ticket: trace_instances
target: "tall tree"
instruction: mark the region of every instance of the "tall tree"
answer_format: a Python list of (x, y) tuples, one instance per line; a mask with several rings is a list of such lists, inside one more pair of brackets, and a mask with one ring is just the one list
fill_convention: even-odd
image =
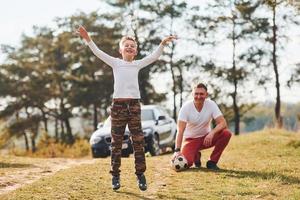
[[(169, 0), (167, 1), (162, 1), (157, 3), (159, 9), (156, 10), (157, 16), (161, 21), (161, 33), (164, 34), (177, 35), (178, 30), (176, 26), (182, 22), (181, 18), (184, 16), (187, 6), (186, 1), (176, 0)], [(179, 101), (179, 105), (181, 108), (182, 102), (183, 84), (182, 69), (186, 63), (184, 58), (179, 58), (176, 55), (176, 44), (172, 43), (170, 48), (168, 48), (167, 53), (167, 59), (165, 56), (162, 63), (170, 70), (171, 74), (172, 83), (173, 101), (173, 117), (176, 121), (177, 117), (177, 94), (179, 93), (180, 96)], [(185, 28), (182, 25), (181, 28)]]
[(276, 96), (275, 107), (275, 111), (276, 125), (278, 128), (282, 128), (283, 122), (281, 111), (281, 98), (280, 89), (281, 85), (279, 68), (280, 69), (278, 52), (283, 49), (284, 49), (284, 45), (280, 45), (280, 41), (284, 40), (288, 37), (286, 31), (289, 25), (294, 24), (298, 25), (300, 21), (297, 21), (294, 13), (287, 9), (283, 9), (288, 7), (288, 2), (284, 0), (264, 0), (263, 2), (271, 12), (271, 29), (272, 31), (270, 36), (267, 41), (271, 44), (272, 48), (271, 53), (271, 63), (272, 63), (275, 80)]
[[(2, 97), (8, 97), (7, 105), (4, 108), (0, 113), (0, 118), (9, 117), (15, 115), (17, 119), (9, 126), (15, 126), (23, 121), (28, 121), (27, 126), (22, 128), (17, 131), (11, 132), (11, 136), (18, 136), (24, 135), (25, 142), (27, 151), (29, 149), (28, 142), (28, 138), (26, 133), (26, 129), (31, 131), (32, 136), (31, 139), (31, 143), (35, 145), (35, 139), (38, 133), (38, 129), (30, 129), (38, 123), (40, 122), (35, 119), (42, 119), (40, 118), (35, 118), (35, 116), (39, 116), (36, 111), (44, 109), (43, 102), (48, 98), (47, 91), (41, 91), (40, 86), (46, 82), (41, 78), (41, 74), (35, 70), (34, 62), (38, 61), (33, 55), (36, 49), (29, 49), (25, 50), (21, 48), (18, 50), (6, 47), (5, 50), (10, 49), (8, 59), (8, 64), (1, 65), (1, 74), (6, 75), (1, 85), (6, 87), (6, 89), (1, 87), (1, 93), (0, 93)], [(25, 37), (22, 41), (22, 47), (28, 44), (29, 39)], [(35, 151), (35, 146), (32, 146), (32, 150)], [(18, 116), (23, 113), (22, 118)], [(27, 117), (23, 117), (25, 112)], [(35, 123), (28, 123), (33, 121)]]
[[(243, 43), (252, 41), (258, 38), (258, 35), (268, 32), (265, 26), (267, 23), (267, 19), (265, 18), (255, 16), (255, 12), (259, 9), (259, 1), (235, 0), (231, 8), (231, 15), (230, 19), (232, 26), (232, 31), (229, 35), (232, 43), (232, 66), (229, 72), (229, 80), (233, 85), (234, 90), (231, 94), (233, 105), (235, 134), (238, 135), (240, 132), (240, 123), (241, 113), (240, 106), (246, 106), (241, 103), (239, 107), (238, 96), (238, 88), (240, 83), (244, 81), (251, 72), (250, 66), (255, 58), (262, 59), (259, 57), (255, 57), (260, 50), (255, 48), (256, 51), (251, 51), (255, 45), (250, 46), (247, 51), (238, 55), (240, 57), (237, 57), (237, 44), (239, 43), (243, 44)], [(246, 62), (250, 60), (241, 59), (246, 56), (252, 57), (251, 62)], [(238, 63), (241, 66), (237, 66)]]
[[(222, 98), (227, 104), (230, 99), (225, 97), (230, 97), (232, 101), (232, 118), (228, 118), (229, 121), (233, 120), (235, 134), (239, 134), (240, 130), (240, 121), (243, 114), (254, 105), (243, 104), (241, 99), (243, 91), (245, 93), (252, 92), (246, 87), (241, 87), (255, 79), (254, 69), (260, 61), (263, 53), (253, 42), (259, 38), (261, 33), (267, 32), (266, 25), (268, 26), (267, 19), (256, 15), (259, 5), (258, 1), (237, 0), (235, 1), (213, 1), (206, 5), (207, 7), (203, 8), (195, 18), (202, 19), (196, 25), (201, 28), (200, 36), (202, 45), (213, 44), (210, 48), (214, 51), (221, 47), (225, 55), (222, 55), (212, 56), (205, 61), (201, 58), (199, 65), (203, 67), (203, 74), (207, 73), (212, 79), (208, 81), (211, 86), (223, 88), (219, 91), (225, 95), (214, 95), (215, 97)], [(208, 48), (203, 51), (208, 53)], [(215, 54), (210, 52), (211, 56)], [(231, 113), (231, 112), (224, 111), (222, 112)], [(209, 14), (206, 10), (210, 10)], [(230, 49), (232, 51), (226, 51)]]

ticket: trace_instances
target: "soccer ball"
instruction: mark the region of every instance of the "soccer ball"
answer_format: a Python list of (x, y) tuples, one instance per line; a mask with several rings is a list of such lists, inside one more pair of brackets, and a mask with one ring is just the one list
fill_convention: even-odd
[(175, 159), (171, 161), (171, 165), (174, 170), (178, 172), (179, 171), (180, 171), (184, 170), (188, 168), (188, 164), (186, 158), (182, 155), (178, 155), (180, 156), (175, 157)]

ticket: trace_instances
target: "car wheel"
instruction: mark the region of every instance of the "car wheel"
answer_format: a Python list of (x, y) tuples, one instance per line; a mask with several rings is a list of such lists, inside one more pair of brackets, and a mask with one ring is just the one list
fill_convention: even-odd
[(151, 140), (150, 141), (148, 145), (149, 153), (150, 151), (151, 156), (156, 156), (160, 154), (159, 139), (157, 135), (153, 135)]
[(177, 130), (174, 135), (174, 143), (171, 148), (172, 148), (172, 152), (176, 151), (175, 150), (175, 145), (176, 141), (175, 143), (176, 140)]
[(126, 150), (124, 151), (122, 151), (122, 157), (130, 157), (130, 151)]
[(175, 145), (171, 145), (173, 146), (171, 148), (173, 153), (175, 150)]
[(97, 149), (92, 148), (92, 157), (95, 158), (104, 158), (108, 156), (109, 155), (105, 150), (105, 152), (97, 150)]

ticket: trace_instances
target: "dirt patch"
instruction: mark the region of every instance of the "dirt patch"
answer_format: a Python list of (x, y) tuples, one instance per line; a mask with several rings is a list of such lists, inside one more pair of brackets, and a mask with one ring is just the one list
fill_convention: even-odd
[(51, 175), (61, 170), (66, 169), (83, 164), (93, 164), (96, 160), (91, 158), (79, 159), (55, 158), (44, 159), (38, 158), (3, 157), (0, 160), (0, 195), (14, 190), (23, 186), (34, 182), (43, 177)]

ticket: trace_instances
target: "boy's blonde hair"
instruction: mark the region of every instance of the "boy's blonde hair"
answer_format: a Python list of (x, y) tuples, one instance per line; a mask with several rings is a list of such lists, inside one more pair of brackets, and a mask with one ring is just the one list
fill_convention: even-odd
[(120, 41), (119, 44), (119, 48), (121, 48), (123, 44), (126, 40), (130, 40), (134, 42), (136, 45), (137, 47), (137, 43), (134, 37), (130, 36), (123, 36)]

